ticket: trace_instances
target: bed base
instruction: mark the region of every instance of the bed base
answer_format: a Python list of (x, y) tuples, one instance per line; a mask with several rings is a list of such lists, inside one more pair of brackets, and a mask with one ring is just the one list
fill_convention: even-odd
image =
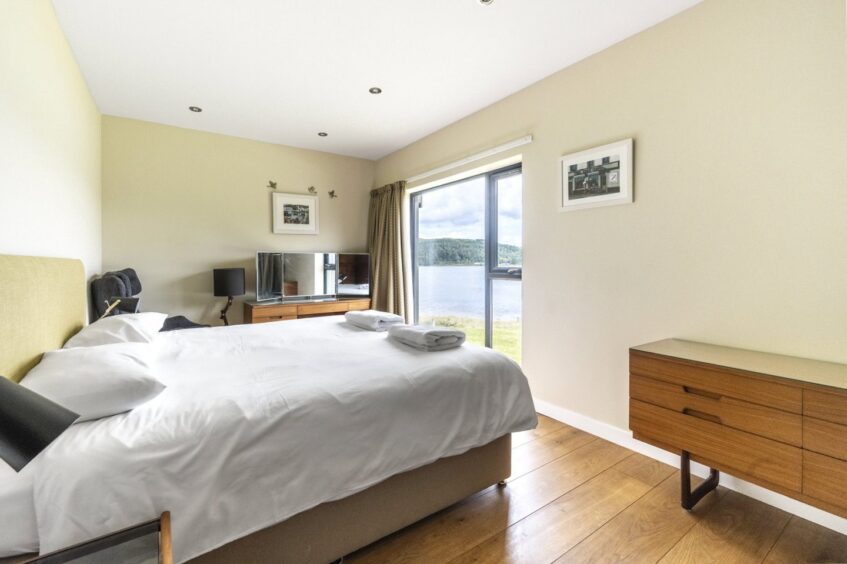
[(279, 562), (283, 563), (328, 564), (461, 500), (474, 493), (505, 480), (511, 473), (511, 435), (506, 435), (488, 444), (457, 456), (445, 458), (420, 468), (394, 476), (368, 489), (343, 499), (322, 504), (278, 524), (243, 537), (192, 560), (192, 564), (257, 563)]

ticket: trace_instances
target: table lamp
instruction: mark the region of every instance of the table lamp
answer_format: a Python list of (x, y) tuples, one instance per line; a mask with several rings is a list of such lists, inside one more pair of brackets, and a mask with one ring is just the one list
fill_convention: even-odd
[(226, 314), (233, 301), (233, 296), (240, 296), (245, 294), (245, 268), (224, 268), (224, 269), (213, 269), (214, 285), (214, 295), (217, 297), (228, 297), (226, 305), (221, 311), (220, 319), (223, 320), (225, 325), (229, 325)]
[(78, 419), (79, 415), (55, 403), (31, 390), (0, 376), (0, 458), (6, 461), (17, 473), (23, 468)]

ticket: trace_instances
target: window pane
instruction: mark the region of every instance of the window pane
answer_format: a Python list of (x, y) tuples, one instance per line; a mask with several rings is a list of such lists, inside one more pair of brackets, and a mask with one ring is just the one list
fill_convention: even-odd
[(493, 279), (492, 284), (493, 332), (492, 337), (492, 347), (496, 350), (505, 354), (517, 362), (521, 362), (522, 327), (521, 320), (521, 290), (522, 282), (518, 280)]
[(522, 260), (522, 173), (513, 173), (508, 175), (496, 178), (497, 214), (497, 267), (521, 267)]
[(415, 242), (418, 279), (418, 322), (459, 328), (465, 331), (469, 342), (484, 345), (485, 341), (485, 179), (478, 177), (442, 188), (425, 192), (419, 196), (417, 238)]

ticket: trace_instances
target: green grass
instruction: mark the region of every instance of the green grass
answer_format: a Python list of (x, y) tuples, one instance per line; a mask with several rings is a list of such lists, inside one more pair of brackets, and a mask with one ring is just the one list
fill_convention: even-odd
[[(517, 320), (495, 320), (493, 330), (493, 348), (505, 354), (520, 364), (521, 360), (521, 322)], [(473, 343), (484, 346), (484, 320), (480, 318), (445, 316), (436, 316), (434, 317), (421, 317), (420, 323), (460, 329), (466, 333), (467, 341)]]

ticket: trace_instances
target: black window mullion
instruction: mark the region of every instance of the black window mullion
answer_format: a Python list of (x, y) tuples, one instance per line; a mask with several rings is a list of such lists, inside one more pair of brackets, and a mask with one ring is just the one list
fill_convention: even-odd
[(490, 274), (497, 261), (496, 255), (492, 251), (493, 233), (496, 233), (496, 204), (494, 190), (494, 184), (491, 174), (487, 174), (485, 178), (485, 240), (484, 244), (485, 254), (484, 284), (485, 292), (485, 317), (484, 324), (485, 346), (491, 348), (492, 344), (493, 322), (492, 283)]
[(412, 194), (410, 201), (411, 215), (410, 228), (411, 250), (412, 272), (413, 296), (413, 323), (419, 323), (419, 270), (417, 256), (417, 245), (419, 225), (419, 212), (421, 200), (421, 193)]

